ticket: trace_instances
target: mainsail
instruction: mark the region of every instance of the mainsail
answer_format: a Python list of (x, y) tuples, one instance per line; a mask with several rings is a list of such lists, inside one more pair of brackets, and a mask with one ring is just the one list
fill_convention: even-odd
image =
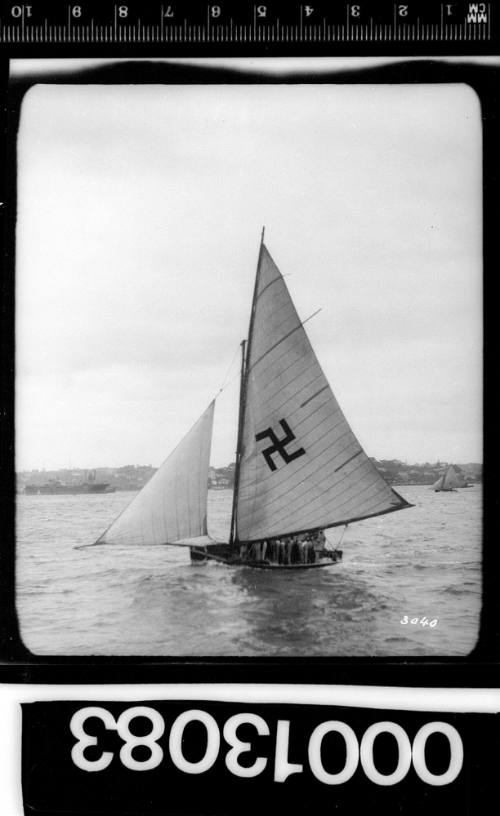
[(213, 426), (214, 402), (212, 402), (200, 418), (140, 492), (95, 543), (118, 544), (160, 544), (171, 543), (189, 545), (199, 545), (207, 542), (207, 500), (209, 460)]
[(252, 541), (343, 524), (411, 506), (384, 481), (354, 435), (336, 400), (324, 375), (296, 311), (283, 278), (263, 242), (259, 258), (250, 326), (241, 407), (241, 432), (235, 530), (237, 541)]
[(456, 488), (465, 486), (465, 481), (461, 475), (456, 471), (453, 465), (449, 465), (445, 472), (432, 486), (435, 492), (446, 491), (450, 491)]

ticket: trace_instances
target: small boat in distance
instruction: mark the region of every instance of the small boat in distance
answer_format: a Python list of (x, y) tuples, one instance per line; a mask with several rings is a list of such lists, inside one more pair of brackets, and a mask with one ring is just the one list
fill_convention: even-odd
[(207, 486), (215, 399), (135, 498), (94, 544), (171, 545), (189, 547), (193, 561), (215, 560), (230, 565), (269, 569), (300, 569), (333, 565), (340, 560), (342, 551), (328, 547), (322, 530), (412, 507), (382, 477), (357, 440), (337, 402), (316, 357), (281, 274), (263, 242), (263, 230), (259, 254), (248, 337), (241, 344), (242, 354), (240, 396), (233, 503), (229, 542), (216, 542), (209, 536), (207, 526)]
[(456, 470), (454, 466), (450, 464), (445, 471), (432, 486), (432, 489), (436, 492), (443, 492), (441, 491), (449, 492), (454, 491), (458, 488), (469, 487), (461, 473)]

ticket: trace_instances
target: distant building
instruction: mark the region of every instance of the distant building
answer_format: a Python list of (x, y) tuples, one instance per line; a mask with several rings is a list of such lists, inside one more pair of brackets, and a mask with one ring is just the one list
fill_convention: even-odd
[[(377, 460), (371, 456), (371, 461), (387, 482), (392, 485), (406, 484), (432, 485), (445, 468), (445, 463), (441, 462), (434, 464), (427, 463), (407, 465), (399, 460)], [(95, 468), (96, 480), (108, 483), (116, 490), (138, 491), (149, 481), (157, 469), (149, 465), (127, 465), (116, 468)], [(16, 476), (17, 492), (23, 492), (26, 484), (40, 485), (54, 479), (66, 484), (76, 484), (86, 481), (92, 469), (72, 468), (54, 470), (36, 469), (18, 472)], [(230, 489), (234, 486), (235, 463), (233, 462), (226, 467), (217, 468), (210, 465), (208, 476), (208, 486), (212, 489)], [(481, 483), (483, 464), (475, 463), (467, 463), (460, 465), (454, 463), (455, 468), (464, 475), (465, 480), (470, 483)]]

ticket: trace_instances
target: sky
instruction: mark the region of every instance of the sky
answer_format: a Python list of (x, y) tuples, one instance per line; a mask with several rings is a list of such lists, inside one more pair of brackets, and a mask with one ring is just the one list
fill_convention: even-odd
[(212, 464), (223, 467), (235, 458), (240, 340), (246, 337), (261, 229), (265, 225), (267, 247), (284, 276), (301, 318), (321, 310), (305, 327), (330, 384), (360, 442), (370, 456), (414, 462), (482, 460), (482, 209), (481, 120), (479, 100), (468, 85), (282, 85), (269, 85), (35, 85), (24, 98), (18, 142), (18, 214), (16, 246), (16, 469), (160, 464), (219, 391), (212, 449)]

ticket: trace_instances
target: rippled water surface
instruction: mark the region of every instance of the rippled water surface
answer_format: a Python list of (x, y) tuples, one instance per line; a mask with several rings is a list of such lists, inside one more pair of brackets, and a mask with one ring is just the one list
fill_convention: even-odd
[[(188, 551), (177, 547), (146, 547), (141, 549), (112, 546), (78, 550), (75, 545), (92, 543), (131, 499), (132, 493), (62, 496), (18, 496), (17, 603), (23, 641), (34, 654), (74, 655), (319, 656), (465, 655), (471, 651), (478, 636), (481, 601), (481, 492), (478, 486), (450, 493), (436, 493), (424, 486), (408, 486), (399, 491), (416, 507), (351, 525), (343, 538), (344, 561), (328, 568), (299, 571), (269, 571), (215, 564), (191, 565)], [(214, 537), (227, 537), (231, 502), (230, 491), (209, 491), (209, 530)], [(401, 622), (406, 614), (409, 620), (426, 616), (434, 627)], [(331, 543), (339, 542), (341, 529), (327, 531)]]

